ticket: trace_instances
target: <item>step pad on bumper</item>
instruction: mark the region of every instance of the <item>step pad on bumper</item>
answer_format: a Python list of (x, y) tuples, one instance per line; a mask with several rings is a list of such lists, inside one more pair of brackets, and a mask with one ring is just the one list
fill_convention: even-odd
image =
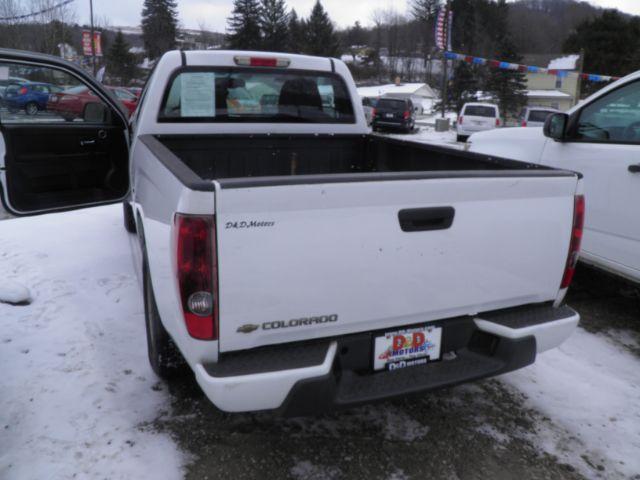
[(548, 304), (536, 306), (528, 305), (491, 312), (481, 313), (478, 318), (513, 329), (518, 329), (568, 318), (574, 316), (575, 312), (569, 306), (554, 307)]

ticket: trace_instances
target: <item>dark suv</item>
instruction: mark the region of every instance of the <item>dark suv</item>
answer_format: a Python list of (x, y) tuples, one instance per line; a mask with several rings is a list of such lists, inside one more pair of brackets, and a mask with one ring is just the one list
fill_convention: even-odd
[(383, 97), (378, 100), (375, 109), (372, 126), (374, 130), (386, 129), (401, 130), (409, 133), (415, 128), (415, 111), (413, 103), (410, 99), (392, 98), (387, 98)]

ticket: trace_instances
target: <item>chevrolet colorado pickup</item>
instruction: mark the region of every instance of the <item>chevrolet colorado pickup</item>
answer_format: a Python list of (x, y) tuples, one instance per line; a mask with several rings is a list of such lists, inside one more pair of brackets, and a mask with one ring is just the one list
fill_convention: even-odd
[(637, 210), (640, 200), (640, 72), (636, 72), (598, 91), (566, 113), (556, 113), (548, 117), (546, 128), (512, 128), (474, 134), (466, 145), (470, 151), (491, 155), (503, 156), (532, 163), (577, 171), (582, 174), (588, 205), (585, 215), (585, 231), (580, 260), (636, 284), (640, 284), (640, 217)]
[(161, 378), (177, 374), (184, 358), (205, 394), (219, 409), (232, 412), (276, 409), (286, 415), (300, 415), (429, 390), (504, 373), (533, 363), (538, 353), (556, 347), (572, 334), (580, 316), (563, 303), (579, 251), (584, 203), (579, 176), (574, 172), (371, 135), (349, 69), (339, 60), (279, 53), (212, 51), (167, 52), (157, 63), (131, 119), (112, 94), (77, 67), (58, 58), (0, 49), (0, 74), (43, 78), (65, 87), (55, 111), (27, 117), (2, 113), (1, 175), (3, 205), (15, 215), (30, 215), (123, 201), (124, 223), (131, 236), (143, 286), (149, 361)]

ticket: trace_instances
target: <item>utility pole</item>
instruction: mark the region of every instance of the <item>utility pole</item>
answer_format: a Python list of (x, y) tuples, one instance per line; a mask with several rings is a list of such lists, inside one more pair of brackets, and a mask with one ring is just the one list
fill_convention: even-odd
[(576, 90), (574, 102), (574, 106), (580, 101), (581, 93), (582, 79), (582, 75), (584, 68), (584, 63), (585, 51), (583, 47), (580, 51), (578, 60), (576, 65), (578, 74)]
[(97, 74), (96, 61), (95, 42), (94, 33), (94, 29), (93, 6), (93, 0), (89, 0), (90, 6), (90, 30), (91, 40), (92, 62), (93, 72), (94, 78)]
[[(441, 90), (442, 92), (441, 113), (441, 117), (445, 119), (446, 111), (446, 106), (448, 99), (448, 61), (445, 54), (446, 48), (442, 53), (442, 69), (443, 73), (442, 86)], [(446, 31), (445, 42), (448, 42), (447, 38), (450, 38), (450, 34), (449, 30), (451, 27), (449, 20), (449, 13), (451, 8), (450, 1), (451, 0), (447, 0), (445, 7), (445, 13), (444, 17), (445, 19)], [(444, 45), (447, 47), (449, 45)]]

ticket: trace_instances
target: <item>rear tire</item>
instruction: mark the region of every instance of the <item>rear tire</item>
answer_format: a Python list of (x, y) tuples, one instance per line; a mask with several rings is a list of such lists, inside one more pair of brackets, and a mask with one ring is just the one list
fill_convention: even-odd
[(132, 233), (136, 233), (137, 230), (132, 207), (127, 201), (123, 201), (123, 220), (124, 226), (127, 232)]
[(162, 324), (157, 307), (148, 268), (145, 260), (143, 267), (144, 285), (144, 296), (146, 331), (149, 361), (152, 369), (159, 377), (165, 380), (176, 378), (184, 366), (184, 360), (170, 336)]
[(36, 102), (30, 102), (25, 105), (25, 113), (30, 116), (34, 116), (38, 114), (39, 108)]

